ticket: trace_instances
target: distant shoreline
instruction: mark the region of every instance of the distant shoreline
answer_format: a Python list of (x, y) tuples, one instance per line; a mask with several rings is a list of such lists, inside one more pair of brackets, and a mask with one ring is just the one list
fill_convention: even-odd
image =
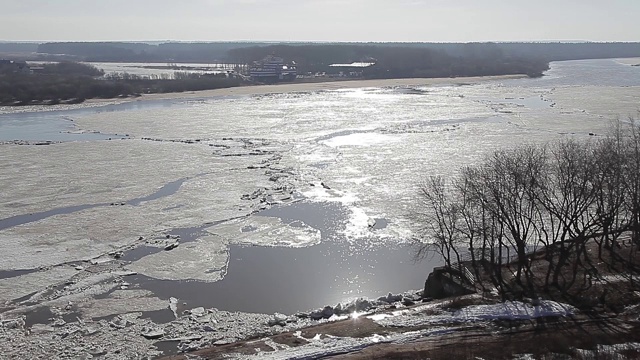
[[(165, 93), (145, 94), (139, 97), (124, 99), (126, 101), (162, 100), (181, 99), (208, 98), (224, 96), (238, 96), (291, 93), (360, 88), (372, 87), (417, 86), (450, 85), (460, 85), (480, 82), (526, 78), (526, 75), (501, 75), (497, 76), (473, 77), (439, 78), (419, 78), (397, 79), (351, 80), (347, 80), (295, 83), (284, 83), (269, 85), (251, 85), (200, 91)], [(91, 99), (86, 101), (87, 103), (109, 101), (113, 101), (113, 99)]]
[(640, 66), (640, 57), (635, 57), (631, 58), (619, 58), (613, 59), (616, 61), (622, 64), (634, 66)]
[(356, 80), (335, 80), (308, 82), (283, 83), (268, 85), (248, 85), (207, 90), (163, 93), (144, 94), (140, 96), (119, 98), (90, 98), (80, 103), (51, 105), (47, 104), (33, 104), (22, 106), (0, 105), (0, 114), (27, 112), (35, 112), (73, 109), (79, 107), (95, 107), (144, 101), (204, 99), (220, 97), (294, 93), (325, 91), (345, 89), (390, 87), (403, 86), (407, 87), (414, 86), (459, 85), (483, 82), (527, 78), (527, 75), (521, 74), (517, 75), (502, 75), (478, 77), (414, 78), (388, 79)]

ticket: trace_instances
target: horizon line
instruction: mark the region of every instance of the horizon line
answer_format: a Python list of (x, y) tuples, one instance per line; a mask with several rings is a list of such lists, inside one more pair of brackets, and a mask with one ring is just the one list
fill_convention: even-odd
[(392, 44), (396, 43), (403, 44), (462, 44), (485, 43), (529, 43), (533, 44), (540, 43), (640, 43), (640, 40), (634, 41), (612, 40), (614, 41), (572, 40), (489, 40), (467, 41), (376, 41), (372, 40), (368, 41), (357, 41), (341, 40), (337, 41), (329, 40), (233, 40), (182, 40), (168, 39), (156, 40), (152, 39), (148, 40), (12, 40), (0, 39), (0, 43), (27, 43), (32, 44), (55, 43), (255, 43), (278, 44), (307, 44), (311, 43), (324, 44), (338, 44), (342, 43), (347, 44)]

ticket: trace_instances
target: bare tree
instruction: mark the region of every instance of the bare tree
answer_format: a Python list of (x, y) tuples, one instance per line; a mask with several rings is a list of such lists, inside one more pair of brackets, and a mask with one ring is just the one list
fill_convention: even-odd
[[(429, 177), (420, 188), (424, 207), (428, 210), (423, 215), (427, 225), (426, 233), (430, 234), (437, 252), (441, 256), (444, 261), (446, 266), (450, 267), (454, 264), (459, 264), (462, 260), (459, 250), (462, 244), (459, 231), (457, 231), (461, 210), (460, 205), (455, 202), (454, 195), (447, 191), (445, 182), (442, 177)], [(426, 255), (427, 247), (420, 247), (418, 256), (422, 256)]]
[[(477, 278), (486, 275), (503, 296), (534, 296), (539, 291), (557, 291), (566, 295), (570, 289), (590, 287), (592, 276), (597, 276), (596, 262), (588, 247), (592, 241), (598, 245), (598, 258), (602, 259), (604, 250), (615, 256), (617, 238), (631, 230), (634, 243), (638, 244), (640, 216), (640, 128), (632, 120), (630, 128), (623, 128), (619, 123), (608, 138), (582, 141), (565, 138), (548, 145), (524, 145), (513, 149), (496, 151), (479, 164), (461, 169), (459, 175), (448, 182), (441, 177), (428, 178), (421, 187), (423, 234), (431, 237), (437, 252), (450, 267), (460, 263), (463, 259), (471, 262)], [(544, 263), (538, 262), (536, 272), (531, 268), (538, 249), (542, 249)]]

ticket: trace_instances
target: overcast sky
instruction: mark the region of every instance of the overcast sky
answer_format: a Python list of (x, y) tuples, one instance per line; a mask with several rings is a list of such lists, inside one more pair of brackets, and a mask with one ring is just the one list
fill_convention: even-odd
[(0, 40), (78, 41), (107, 40), (189, 40), (206, 41), (247, 40), (270, 41), (422, 41), (433, 42), (572, 40), (611, 41), (640, 41), (640, 0), (108, 0), (1, 0), (0, 5)]

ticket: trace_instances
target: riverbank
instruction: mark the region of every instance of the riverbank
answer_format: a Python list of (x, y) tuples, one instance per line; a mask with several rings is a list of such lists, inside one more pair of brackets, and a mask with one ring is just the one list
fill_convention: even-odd
[[(635, 264), (636, 247), (625, 238), (618, 245), (615, 257), (601, 256), (593, 283), (578, 296), (555, 296), (561, 300), (525, 298), (521, 301), (502, 301), (496, 290), (439, 300), (425, 299), (417, 305), (408, 293), (400, 297), (389, 296), (378, 299), (374, 306), (368, 301), (363, 300), (344, 315), (328, 307), (321, 311), (334, 314), (325, 322), (270, 336), (256, 337), (232, 344), (221, 344), (183, 355), (167, 357), (166, 360), (185, 360), (196, 356), (200, 359), (252, 358), (287, 359), (330, 357), (336, 359), (491, 359), (552, 358), (607, 358), (638, 359), (640, 354), (640, 293), (634, 282), (638, 275), (632, 266), (622, 266), (621, 259), (627, 259)], [(272, 327), (286, 330), (287, 318), (283, 316), (281, 324), (276, 315), (270, 323)], [(541, 250), (533, 261), (542, 264), (546, 260)], [(588, 251), (595, 253), (593, 242)]]
[[(602, 315), (592, 316), (576, 312), (566, 304), (547, 302), (537, 305), (516, 302), (494, 303), (476, 296), (453, 299), (372, 315), (331, 322), (273, 336), (213, 347), (184, 355), (169, 356), (161, 359), (167, 360), (244, 358), (242, 359), (309, 359), (313, 358), (350, 359), (507, 359), (572, 358), (585, 359), (637, 359), (640, 354), (640, 323), (633, 318), (639, 315), (636, 309), (620, 316)], [(401, 321), (395, 325), (387, 319), (396, 318)], [(461, 309), (457, 307), (463, 303), (469, 304)]]

